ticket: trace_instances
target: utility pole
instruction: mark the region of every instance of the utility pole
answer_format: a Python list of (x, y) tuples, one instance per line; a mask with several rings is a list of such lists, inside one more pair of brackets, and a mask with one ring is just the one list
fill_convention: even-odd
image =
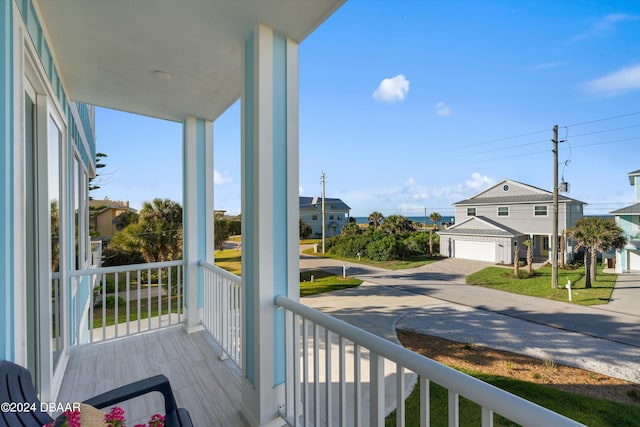
[(325, 217), (325, 188), (326, 176), (324, 172), (322, 172), (321, 177), (321, 210), (322, 232), (322, 253), (325, 254), (325, 230), (326, 226)]
[(553, 130), (553, 148), (554, 162), (553, 166), (554, 170), (553, 197), (552, 222), (552, 237), (551, 241), (552, 251), (552, 288), (558, 288), (558, 189), (558, 129), (558, 125), (554, 125)]

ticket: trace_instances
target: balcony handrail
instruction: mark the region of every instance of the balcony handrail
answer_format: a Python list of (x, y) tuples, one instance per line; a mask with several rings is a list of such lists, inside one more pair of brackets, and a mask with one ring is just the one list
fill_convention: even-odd
[(242, 367), (242, 278), (208, 262), (200, 260), (197, 265), (203, 269), (204, 290), (203, 295), (203, 306), (201, 323), (221, 348), (221, 359), (230, 358), (238, 367)]
[(241, 277), (221, 268), (207, 262), (203, 260), (198, 261), (198, 265), (202, 267), (218, 274), (224, 278), (228, 280), (236, 282), (241, 284), (242, 279)]
[(114, 339), (184, 323), (184, 260), (171, 261), (122, 265), (106, 267), (92, 267), (69, 271), (68, 275), (71, 279), (70, 322), (73, 329), (73, 345), (78, 345)]
[(86, 269), (74, 270), (69, 270), (69, 275), (73, 277), (86, 275), (88, 271), (91, 274), (103, 274), (118, 273), (127, 270), (142, 270), (163, 268), (177, 266), (183, 266), (185, 262), (182, 260), (176, 260), (174, 261), (157, 262), (149, 263), (133, 264), (105, 267), (98, 267)]
[(283, 308), (363, 347), (378, 355), (409, 369), (418, 375), (434, 382), (478, 404), (484, 408), (492, 411), (522, 425), (584, 426), (577, 422), (557, 413), (451, 368), (350, 324), (335, 318), (292, 300), (282, 295), (277, 295), (275, 299), (275, 306)]

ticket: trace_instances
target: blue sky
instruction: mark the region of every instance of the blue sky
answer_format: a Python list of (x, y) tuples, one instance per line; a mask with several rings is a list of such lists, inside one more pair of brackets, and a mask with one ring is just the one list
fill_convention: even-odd
[[(560, 174), (571, 186), (568, 196), (588, 203), (585, 214), (601, 214), (635, 203), (626, 173), (640, 168), (640, 2), (572, 1), (404, 1), (350, 0), (300, 45), (300, 195), (319, 196), (321, 172), (327, 175), (327, 197), (341, 197), (352, 209), (352, 216), (365, 216), (376, 209), (386, 215), (422, 216), (424, 211), (452, 215), (452, 203), (467, 198), (505, 178), (551, 190), (553, 185), (552, 127), (559, 124), (560, 148)], [(91, 196), (130, 201), (134, 208), (155, 197), (167, 197), (181, 202), (181, 125), (99, 108), (97, 112), (98, 150), (108, 154), (100, 189)], [(238, 102), (214, 123), (215, 208), (240, 214), (240, 112)]]

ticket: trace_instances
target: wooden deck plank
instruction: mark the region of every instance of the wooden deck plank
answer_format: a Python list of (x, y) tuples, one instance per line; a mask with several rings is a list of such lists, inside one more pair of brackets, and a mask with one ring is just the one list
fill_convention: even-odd
[[(78, 402), (115, 387), (157, 374), (163, 374), (168, 377), (179, 405), (188, 409), (196, 426), (246, 426), (240, 414), (240, 370), (229, 360), (219, 360), (220, 349), (205, 330), (188, 335), (181, 326), (177, 326), (102, 343), (73, 347), (57, 401), (62, 402)], [(160, 411), (162, 407), (160, 396), (150, 396), (122, 405), (130, 425), (147, 421), (149, 416)]]

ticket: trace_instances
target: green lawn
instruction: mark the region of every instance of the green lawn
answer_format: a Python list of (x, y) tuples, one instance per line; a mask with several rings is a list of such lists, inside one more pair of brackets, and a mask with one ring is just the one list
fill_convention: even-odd
[(423, 255), (409, 258), (405, 260), (385, 261), (374, 261), (363, 258), (338, 257), (327, 253), (323, 254), (314, 252), (313, 248), (302, 251), (305, 254), (324, 258), (333, 259), (355, 263), (383, 268), (390, 270), (398, 270), (416, 268), (438, 260), (438, 257), (431, 257), (427, 255)]
[[(619, 426), (628, 426), (637, 425), (640, 418), (640, 407), (632, 406), (561, 391), (542, 385), (510, 378), (460, 369), (463, 372), (563, 415), (592, 427)], [(447, 426), (447, 390), (436, 384), (430, 383), (430, 398), (431, 426)], [(481, 408), (468, 400), (460, 397), (460, 426), (476, 426), (481, 425)], [(406, 426), (411, 427), (420, 425), (419, 418), (419, 401), (420, 389), (419, 382), (405, 402)], [(494, 426), (515, 426), (516, 424), (496, 414), (494, 418)], [(386, 419), (385, 426), (395, 426), (395, 410)]]
[[(359, 286), (362, 282), (362, 280), (351, 277), (344, 278), (340, 276), (321, 270), (314, 270), (301, 273), (300, 276), (300, 296), (303, 297), (348, 288)], [(313, 282), (310, 280), (313, 274)]]
[(512, 268), (489, 267), (466, 277), (467, 284), (487, 287), (509, 292), (561, 301), (568, 301), (568, 292), (565, 287), (569, 279), (572, 285), (572, 303), (584, 305), (590, 305), (605, 304), (609, 302), (616, 280), (617, 275), (602, 273), (602, 266), (599, 265), (597, 279), (590, 289), (585, 288), (585, 275), (583, 267), (574, 270), (564, 269), (559, 269), (558, 278), (559, 288), (554, 290), (551, 286), (551, 266), (544, 266), (538, 269), (529, 277), (526, 271), (526, 266), (520, 269), (520, 279), (515, 279)]
[[(141, 291), (140, 308), (140, 319), (147, 319), (149, 314), (149, 305), (151, 308), (151, 317), (158, 317), (158, 297), (154, 296), (149, 299), (146, 297), (146, 289)], [(103, 309), (101, 305), (93, 308), (93, 320), (94, 318), (93, 328), (101, 328), (103, 325)], [(106, 321), (105, 326), (110, 326), (115, 324), (115, 307), (105, 308), (105, 317)], [(130, 308), (129, 321), (138, 321), (138, 300), (130, 300)], [(126, 323), (127, 319), (126, 312), (126, 302), (122, 301), (118, 306), (118, 324)], [(168, 296), (162, 296), (160, 302), (162, 315), (168, 314)], [(178, 313), (179, 305), (178, 297), (172, 294), (171, 301), (171, 313)], [(119, 296), (124, 299), (124, 294)], [(132, 296), (137, 295), (132, 292)]]
[[(328, 272), (319, 270), (308, 272), (300, 273), (300, 295), (301, 297), (342, 289), (360, 285), (363, 281), (350, 277), (344, 278)], [(229, 250), (215, 251), (215, 265), (237, 275), (241, 275), (241, 252), (234, 249), (227, 249)], [(311, 282), (310, 275), (314, 275), (314, 281)]]
[(215, 265), (236, 275), (241, 275), (241, 257), (242, 251), (235, 249), (227, 249), (223, 250), (216, 250), (214, 255), (215, 259)]

